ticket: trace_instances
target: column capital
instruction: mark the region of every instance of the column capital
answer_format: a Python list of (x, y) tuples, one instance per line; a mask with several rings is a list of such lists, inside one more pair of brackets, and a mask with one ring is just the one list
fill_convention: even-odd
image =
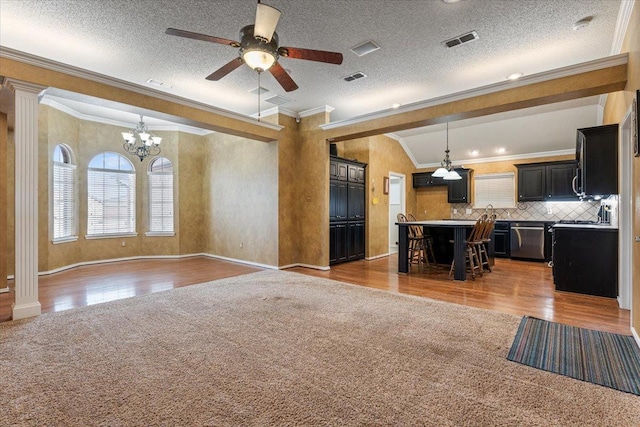
[(38, 94), (47, 88), (47, 87), (40, 85), (32, 83), (14, 79), (8, 78), (4, 78), (2, 85), (7, 88), (13, 91), (17, 90), (21, 90), (27, 92)]

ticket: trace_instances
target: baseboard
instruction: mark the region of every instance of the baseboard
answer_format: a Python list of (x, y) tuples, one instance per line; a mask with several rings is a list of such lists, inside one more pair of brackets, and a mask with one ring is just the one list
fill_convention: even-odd
[(331, 267), (327, 266), (319, 266), (300, 263), (296, 263), (294, 264), (287, 265), (283, 266), (280, 266), (279, 269), (282, 270), (296, 267), (300, 267), (313, 269), (325, 271), (329, 271)]
[[(155, 255), (127, 257), (111, 259), (87, 261), (77, 263), (61, 267), (48, 271), (38, 272), (39, 277), (40, 276), (48, 275), (68, 270), (76, 267), (108, 263), (132, 260), (153, 259), (178, 259), (199, 256), (203, 256), (241, 264), (245, 264), (268, 269), (277, 269), (278, 267), (270, 265), (256, 263), (254, 262), (225, 257), (206, 253), (194, 253), (192, 254), (168, 255)], [(8, 277), (12, 278), (14, 277), (10, 276)]]
[(636, 328), (631, 327), (631, 331), (636, 343), (640, 349), (640, 337), (635, 329)]
[(366, 257), (365, 260), (369, 261), (381, 258), (390, 256), (390, 253), (384, 253), (386, 254), (382, 254), (371, 257)]
[(278, 269), (278, 267), (276, 266), (258, 263), (250, 261), (243, 260), (232, 258), (217, 255), (202, 253), (200, 255), (216, 259), (237, 263), (249, 265), (269, 269)]

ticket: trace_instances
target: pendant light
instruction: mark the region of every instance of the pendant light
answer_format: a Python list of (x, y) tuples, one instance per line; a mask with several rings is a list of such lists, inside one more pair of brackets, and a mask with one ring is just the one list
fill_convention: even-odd
[(432, 172), (432, 177), (440, 177), (446, 180), (460, 180), (461, 176), (454, 170), (452, 163), (449, 156), (450, 151), (448, 145), (448, 123), (447, 121), (446, 134), (446, 144), (445, 157), (441, 163), (441, 165), (433, 174)]

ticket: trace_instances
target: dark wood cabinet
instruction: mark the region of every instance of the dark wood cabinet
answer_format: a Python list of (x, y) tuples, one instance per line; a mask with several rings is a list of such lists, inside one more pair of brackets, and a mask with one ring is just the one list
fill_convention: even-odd
[(494, 243), (494, 253), (495, 257), (508, 258), (510, 257), (510, 223), (503, 221), (496, 221), (493, 235), (492, 239)]
[(600, 227), (554, 227), (553, 234), (553, 274), (556, 290), (573, 292), (615, 298), (618, 293), (618, 230)]
[(546, 200), (553, 201), (563, 201), (578, 200), (578, 196), (573, 190), (572, 183), (577, 171), (577, 162), (573, 161), (568, 161), (564, 162), (556, 162), (546, 165), (546, 172), (545, 180), (546, 188)]
[(330, 224), (329, 228), (330, 234), (330, 264), (338, 263), (347, 261), (348, 248), (347, 229), (347, 223), (338, 223), (334, 224)]
[(558, 162), (551, 162), (516, 165), (518, 172), (518, 201), (524, 202), (529, 201), (561, 201), (578, 200), (577, 196), (573, 191), (572, 182), (577, 170), (577, 162), (573, 161), (560, 161)]
[(590, 198), (594, 196), (604, 196), (618, 193), (618, 124), (579, 129), (577, 132), (576, 153), (578, 168), (576, 187), (579, 194), (584, 198)]
[(365, 202), (366, 198), (365, 189), (366, 176), (365, 172), (366, 164), (332, 156), (330, 160), (330, 210), (329, 214), (330, 220), (329, 228), (330, 234), (330, 264), (365, 258), (365, 225), (366, 207)]
[(423, 172), (421, 173), (416, 173), (412, 174), (413, 182), (413, 188), (418, 188), (447, 185), (446, 181), (439, 177), (433, 177), (431, 172)]
[(463, 179), (446, 181), (448, 188), (448, 203), (471, 203), (470, 192), (470, 183), (471, 171), (470, 169), (456, 168), (455, 170)]

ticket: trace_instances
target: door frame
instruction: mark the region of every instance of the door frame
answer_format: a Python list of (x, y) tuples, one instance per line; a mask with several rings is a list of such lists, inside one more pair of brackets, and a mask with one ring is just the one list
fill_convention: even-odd
[[(632, 310), (633, 252), (633, 207), (632, 203), (633, 193), (633, 151), (632, 110), (630, 106), (620, 126), (620, 148), (619, 153), (620, 175), (619, 179), (620, 191), (618, 198), (618, 224), (619, 246), (618, 250), (619, 258), (619, 279), (618, 302), (620, 308)], [(630, 317), (633, 319), (633, 312)]]
[[(401, 210), (404, 214), (406, 211), (406, 176), (400, 173), (389, 171), (389, 179), (395, 178), (399, 179), (400, 183), (399, 188), (400, 188), (401, 204)], [(395, 224), (395, 220), (392, 221), (391, 209), (391, 205), (392, 204), (388, 203), (388, 243), (387, 247), (390, 252), (392, 237), (392, 224)]]

